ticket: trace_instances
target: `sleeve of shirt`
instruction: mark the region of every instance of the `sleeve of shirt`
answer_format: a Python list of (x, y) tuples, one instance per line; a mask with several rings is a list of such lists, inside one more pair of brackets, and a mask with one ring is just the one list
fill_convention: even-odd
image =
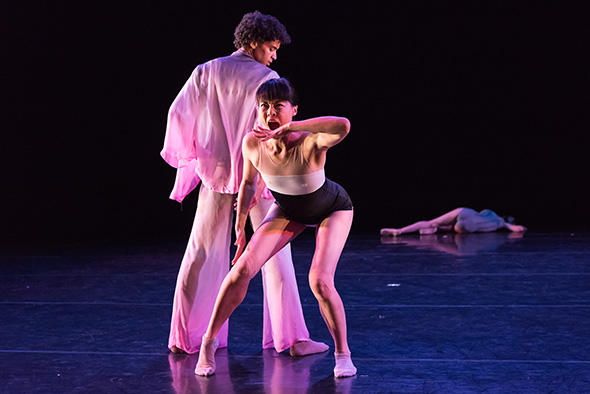
[(199, 81), (202, 73), (202, 66), (198, 66), (193, 72), (173, 102), (168, 113), (166, 133), (163, 148), (160, 153), (163, 159), (171, 166), (177, 168), (176, 180), (170, 198), (180, 202), (197, 186), (200, 180), (196, 171), (196, 121), (200, 103)]
[(166, 133), (163, 148), (160, 154), (167, 163), (176, 168), (186, 166), (192, 160), (196, 158), (195, 135), (196, 123), (199, 101), (199, 79), (201, 72), (201, 66), (198, 66), (193, 72), (173, 102), (168, 112)]

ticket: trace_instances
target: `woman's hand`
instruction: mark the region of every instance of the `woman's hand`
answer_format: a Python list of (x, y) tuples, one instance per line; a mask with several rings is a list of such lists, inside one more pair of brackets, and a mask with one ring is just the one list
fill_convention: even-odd
[(239, 258), (242, 254), (245, 248), (246, 244), (246, 237), (245, 230), (242, 226), (241, 228), (236, 227), (235, 232), (236, 230), (236, 242), (233, 244), (237, 246), (237, 248), (236, 253), (231, 263), (232, 266), (237, 262)]
[(285, 135), (290, 131), (291, 124), (290, 122), (276, 128), (273, 130), (267, 129), (259, 125), (258, 125), (252, 130), (255, 136), (263, 141), (269, 140), (269, 139), (273, 138), (277, 139)]

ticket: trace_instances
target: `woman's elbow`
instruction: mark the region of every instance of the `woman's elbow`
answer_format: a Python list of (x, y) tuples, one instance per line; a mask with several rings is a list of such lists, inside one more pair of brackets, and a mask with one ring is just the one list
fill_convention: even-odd
[(343, 135), (347, 135), (349, 133), (351, 125), (349, 120), (347, 118), (343, 117), (339, 119), (340, 127), (342, 131)]

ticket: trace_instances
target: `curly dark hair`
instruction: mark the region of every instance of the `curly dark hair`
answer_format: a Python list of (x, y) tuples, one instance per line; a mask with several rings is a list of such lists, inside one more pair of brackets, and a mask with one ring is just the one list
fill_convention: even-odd
[(291, 39), (284, 25), (280, 23), (278, 19), (271, 15), (262, 14), (258, 10), (244, 15), (241, 21), (236, 28), (234, 32), (234, 44), (237, 49), (247, 46), (252, 42), (262, 43), (268, 41), (278, 40), (283, 44), (289, 44)]

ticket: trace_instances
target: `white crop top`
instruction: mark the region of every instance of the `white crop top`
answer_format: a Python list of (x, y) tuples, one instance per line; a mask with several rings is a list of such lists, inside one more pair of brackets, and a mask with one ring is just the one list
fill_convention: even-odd
[(260, 173), (267, 187), (272, 191), (287, 195), (300, 195), (312, 193), (320, 188), (325, 183), (325, 173), (323, 168), (311, 173), (299, 175), (271, 175)]

